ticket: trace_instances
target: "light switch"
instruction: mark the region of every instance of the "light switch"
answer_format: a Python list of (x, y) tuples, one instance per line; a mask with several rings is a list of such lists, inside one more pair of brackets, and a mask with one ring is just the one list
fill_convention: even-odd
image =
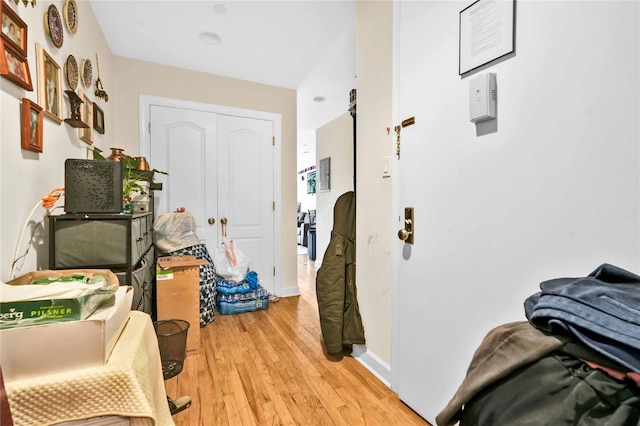
[(383, 158), (383, 170), (382, 177), (385, 178), (390, 178), (391, 176), (391, 161), (390, 156), (386, 156), (384, 157)]

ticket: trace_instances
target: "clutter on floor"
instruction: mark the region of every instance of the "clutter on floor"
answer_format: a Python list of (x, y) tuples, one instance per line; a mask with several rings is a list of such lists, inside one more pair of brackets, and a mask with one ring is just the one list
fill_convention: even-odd
[[(163, 256), (179, 257), (184, 256), (191, 256), (204, 262), (199, 264), (199, 288), (200, 328), (214, 321), (216, 308), (221, 315), (233, 314), (268, 309), (269, 302), (277, 302), (279, 298), (271, 294), (261, 286), (256, 272), (249, 270), (250, 259), (245, 255), (234, 240), (226, 238), (226, 223), (221, 221), (223, 241), (217, 245), (212, 256), (197, 236), (195, 219), (189, 211), (182, 210), (157, 216), (154, 226), (154, 237), (157, 251)], [(157, 275), (158, 299), (162, 298), (161, 294), (162, 277)], [(163, 269), (160, 265), (163, 257), (158, 257), (159, 271)]]
[(203, 244), (195, 233), (196, 225), (193, 215), (185, 210), (180, 212), (168, 213), (158, 216), (154, 223), (154, 243), (160, 256), (193, 256), (197, 259), (207, 261), (199, 266), (199, 322), (200, 328), (215, 321), (216, 283), (216, 271), (215, 266), (205, 244)]
[(268, 309), (270, 299), (269, 294), (259, 283), (258, 273), (249, 270), (249, 260), (233, 240), (227, 239), (226, 228), (226, 223), (222, 221), (222, 230), (223, 240), (216, 249), (215, 257), (217, 276), (217, 286), (218, 290), (217, 297), (218, 309), (221, 314), (236, 314)]
[(460, 426), (491, 424), (548, 424), (579, 424), (640, 425), (640, 322), (637, 317), (640, 310), (640, 276), (609, 264), (603, 264), (586, 277), (553, 279), (540, 283), (541, 291), (527, 298), (524, 303), (527, 320), (503, 325), (490, 331), (474, 354), (465, 378), (452, 399), (436, 418), (438, 426), (450, 426), (459, 422)]

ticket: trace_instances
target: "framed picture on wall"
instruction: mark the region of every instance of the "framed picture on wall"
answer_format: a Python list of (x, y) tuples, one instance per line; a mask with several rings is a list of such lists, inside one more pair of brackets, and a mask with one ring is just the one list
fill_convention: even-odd
[(27, 98), (22, 98), (21, 123), (21, 148), (27, 150), (37, 152), (43, 152), (43, 111), (41, 107)]
[(11, 44), (5, 42), (3, 38), (0, 38), (0, 75), (28, 91), (32, 91), (33, 89), (28, 62)]
[(315, 194), (316, 192), (316, 173), (314, 170), (313, 172), (309, 172), (307, 175), (307, 193), (310, 194)]
[(79, 128), (79, 138), (88, 144), (93, 144), (93, 103), (85, 92), (80, 91), (79, 96), (82, 101), (81, 108), (81, 121), (85, 123), (89, 127), (83, 128)]
[(15, 49), (23, 58), (27, 58), (27, 25), (20, 18), (17, 14), (8, 4), (3, 1), (1, 6), (2, 24), (2, 37), (6, 43), (12, 45)]
[(62, 123), (62, 69), (58, 64), (44, 49), (41, 45), (36, 44), (36, 57), (38, 76), (38, 103), (43, 109), (45, 115), (58, 123)]
[(100, 134), (105, 134), (104, 121), (104, 113), (102, 109), (94, 102), (92, 107), (93, 111), (93, 129)]
[(459, 76), (464, 74), (511, 53), (515, 52), (515, 0), (498, 1), (492, 0), (477, 0), (459, 13)]

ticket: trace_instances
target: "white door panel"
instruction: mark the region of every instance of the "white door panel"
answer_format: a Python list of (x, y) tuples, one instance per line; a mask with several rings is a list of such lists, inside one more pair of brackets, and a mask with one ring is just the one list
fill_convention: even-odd
[[(274, 213), (273, 209), (274, 193), (274, 164), (273, 143), (274, 125), (272, 121), (219, 114), (206, 111), (150, 105), (150, 117), (152, 130), (150, 153), (150, 163), (169, 174), (158, 179), (163, 183), (163, 190), (156, 194), (156, 216), (183, 207), (193, 215), (197, 225), (196, 233), (212, 255), (221, 238), (221, 218), (227, 218), (227, 234), (250, 259), (250, 269), (257, 272), (262, 285), (269, 291), (274, 291), (273, 269), (274, 265)], [(214, 225), (208, 222), (208, 218), (214, 218)]]
[(163, 182), (163, 190), (155, 193), (155, 210), (156, 215), (172, 212), (179, 208), (183, 207), (194, 216), (196, 223), (196, 232), (201, 241), (206, 244), (210, 241), (217, 242), (216, 228), (206, 223), (211, 209), (206, 200), (217, 199), (217, 178), (215, 173), (209, 173), (206, 163), (207, 153), (215, 156), (217, 114), (208, 112), (185, 109), (151, 106), (150, 116), (152, 129), (152, 137), (150, 161), (156, 169), (166, 171), (168, 175), (158, 175), (158, 181)]
[(250, 269), (258, 272), (261, 283), (265, 288), (273, 288), (273, 243), (274, 217), (273, 204), (274, 200), (273, 137), (273, 122), (267, 120), (249, 119), (235, 116), (219, 115), (218, 123), (219, 171), (219, 214), (227, 218), (227, 236), (236, 241), (241, 250), (250, 258)]

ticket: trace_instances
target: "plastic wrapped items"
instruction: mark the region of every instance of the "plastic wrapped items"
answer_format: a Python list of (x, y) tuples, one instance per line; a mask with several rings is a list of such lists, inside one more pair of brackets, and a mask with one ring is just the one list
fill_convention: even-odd
[(119, 287), (118, 278), (109, 270), (46, 270), (31, 272), (6, 283), (0, 283), (0, 329), (46, 324), (55, 322), (83, 320), (93, 313), (96, 309), (114, 298), (115, 292)]
[(153, 228), (154, 232), (154, 242), (160, 254), (168, 254), (189, 247), (196, 246), (201, 244), (200, 240), (196, 234), (196, 223), (192, 214), (185, 211), (184, 212), (168, 213), (160, 215), (155, 219)]

